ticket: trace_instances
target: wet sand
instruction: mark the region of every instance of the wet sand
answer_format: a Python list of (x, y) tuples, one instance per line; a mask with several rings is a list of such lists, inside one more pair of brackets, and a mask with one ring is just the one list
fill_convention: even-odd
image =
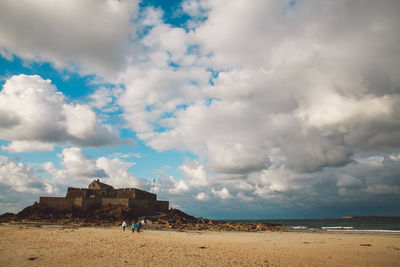
[(24, 225), (0, 225), (0, 266), (233, 266), (400, 266), (400, 235), (316, 233), (281, 232), (260, 232), (256, 233), (238, 232), (201, 232), (189, 231), (185, 232), (145, 230), (139, 234), (128, 231), (124, 232), (119, 228), (41, 228)]

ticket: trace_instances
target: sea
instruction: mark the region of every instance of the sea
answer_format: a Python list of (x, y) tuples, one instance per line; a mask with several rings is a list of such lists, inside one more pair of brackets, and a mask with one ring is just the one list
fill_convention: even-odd
[(336, 218), (314, 219), (276, 219), (254, 220), (223, 220), (227, 222), (238, 223), (260, 223), (279, 224), (285, 226), (290, 227), (289, 231), (298, 232), (320, 232), (353, 233), (399, 234), (400, 234), (400, 217), (374, 217), (369, 217)]

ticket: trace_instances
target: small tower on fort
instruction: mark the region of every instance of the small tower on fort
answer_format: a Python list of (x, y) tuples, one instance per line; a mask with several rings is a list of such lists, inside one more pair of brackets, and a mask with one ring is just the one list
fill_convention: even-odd
[(89, 185), (89, 189), (98, 190), (110, 190), (115, 189), (111, 186), (100, 182), (98, 178), (97, 180), (95, 180)]

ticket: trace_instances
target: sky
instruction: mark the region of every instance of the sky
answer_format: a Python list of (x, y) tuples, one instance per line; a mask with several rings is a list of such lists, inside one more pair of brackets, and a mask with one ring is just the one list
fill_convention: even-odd
[(0, 4), (0, 212), (18, 212), (43, 196), (64, 196), (68, 187), (86, 187), (94, 178), (116, 187), (135, 187), (156, 193), (159, 199), (171, 201), (169, 205), (193, 215), (216, 219), (322, 218), (355, 215), (400, 216), (400, 74), (400, 1), (396, 0), (281, 0), (173, 0), (169, 1), (155, 0), (72, 0), (58, 1), (2, 0)]

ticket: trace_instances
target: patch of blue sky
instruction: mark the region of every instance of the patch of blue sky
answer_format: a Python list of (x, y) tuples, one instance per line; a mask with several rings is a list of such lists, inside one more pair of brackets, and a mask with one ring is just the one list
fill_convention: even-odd
[(176, 106), (176, 109), (179, 110), (185, 110), (191, 105), (187, 103), (185, 104), (181, 104)]
[(216, 79), (218, 78), (221, 71), (220, 70), (216, 70), (209, 68), (207, 70), (210, 74), (211, 75), (208, 82), (210, 85), (214, 86), (215, 84)]
[(162, 119), (166, 119), (170, 118), (175, 117), (174, 112), (164, 112), (160, 117), (161, 121)]
[(180, 67), (180, 65), (172, 61), (169, 61), (168, 64), (168, 66), (174, 69), (174, 70), (178, 70)]
[[(167, 120), (171, 118), (176, 118), (176, 111), (181, 110), (185, 110), (192, 104), (190, 103), (184, 103), (186, 104), (180, 104), (175, 106), (176, 110), (175, 110), (171, 112), (165, 112), (161, 115), (159, 120), (156, 122), (152, 123), (152, 125), (154, 128), (154, 132), (162, 132), (167, 131), (172, 129), (166, 125), (165, 124), (165, 120)], [(151, 111), (151, 109), (148, 109), (146, 108), (147, 111)]]
[[(11, 153), (6, 150), (0, 149), (0, 157), (1, 156), (9, 157), (8, 158), (17, 162), (20, 162), (24, 164), (42, 164), (48, 162), (52, 162), (55, 166), (60, 167), (60, 166), (59, 162), (60, 158), (54, 156), (61, 153), (63, 147), (55, 145), (53, 151), (45, 151), (25, 152)], [(3, 146), (6, 146), (11, 142), (3, 140), (0, 140), (0, 148)]]
[(161, 175), (165, 175), (177, 177), (183, 177), (178, 167), (187, 159), (195, 160), (198, 157), (187, 151), (170, 150), (166, 151), (157, 151), (148, 146), (142, 141), (139, 140), (136, 146), (121, 146), (117, 148), (88, 148), (84, 149), (85, 153), (95, 159), (100, 157), (115, 158), (119, 158), (127, 162), (134, 162), (135, 164), (128, 169), (131, 174), (139, 178), (144, 179), (156, 178)]
[(219, 75), (221, 71), (220, 70), (216, 70), (209, 68), (206, 70), (211, 73), (212, 78), (218, 78)]
[(103, 123), (121, 125), (124, 123), (123, 116), (122, 118), (123, 112), (119, 106), (113, 101), (106, 106), (101, 108), (92, 107), (102, 116), (102, 121)]
[[(145, 26), (139, 27), (137, 28), (136, 33), (136, 38), (137, 40), (141, 40), (144, 37), (150, 32), (153, 27), (148, 25), (143, 25)], [(132, 41), (134, 41), (133, 39)]]
[(146, 105), (145, 110), (148, 112), (152, 112), (154, 109), (154, 105)]
[(169, 24), (175, 27), (185, 27), (186, 23), (191, 17), (187, 14), (182, 11), (181, 7), (183, 0), (144, 0), (140, 2), (140, 9), (143, 9), (147, 7), (153, 7), (161, 9), (163, 12), (163, 19), (164, 23)]
[(206, 103), (205, 104), (206, 106), (210, 106), (213, 102), (220, 102), (221, 100), (221, 98), (209, 97), (211, 98), (206, 99)]
[(92, 93), (97, 89), (98, 85), (91, 82), (96, 78), (92, 75), (86, 76), (81, 76), (77, 73), (64, 70), (56, 70), (51, 64), (47, 62), (40, 63), (36, 62), (26, 62), (15, 55), (10, 61), (0, 55), (0, 68), (1, 86), (4, 85), (6, 79), (11, 76), (20, 74), (33, 75), (38, 75), (45, 79), (50, 79), (57, 88), (57, 90), (63, 93), (68, 98), (73, 99), (82, 97)]
[(120, 136), (122, 139), (131, 138), (135, 140), (139, 140), (138, 139), (135, 132), (133, 132), (130, 128), (122, 127), (124, 128), (120, 128), (119, 131)]
[[(164, 112), (160, 117), (160, 119), (171, 118), (171, 117), (175, 117), (175, 113), (173, 112)], [(175, 106), (176, 110), (183, 110), (187, 109), (190, 105), (192, 103), (183, 103), (185, 104), (180, 104)], [(156, 106), (154, 105), (146, 105), (145, 109), (147, 112), (151, 112), (155, 110), (156, 108)]]
[(49, 179), (53, 177), (53, 175), (49, 173), (49, 172), (45, 170), (41, 164), (35, 164), (29, 163), (29, 166), (33, 168), (34, 169), (34, 173), (40, 177), (40, 178), (45, 179)]
[(200, 46), (197, 44), (193, 45), (189, 45), (186, 50), (186, 54), (189, 55), (200, 55)]
[(169, 58), (168, 61), (168, 66), (172, 68), (175, 71), (179, 69), (181, 67), (180, 64), (171, 60), (172, 56), (173, 56), (171, 52), (169, 51), (167, 51), (167, 54)]
[(166, 132), (167, 131), (171, 129), (165, 126), (163, 126), (159, 124), (153, 124), (153, 128), (154, 126), (153, 132), (158, 133)]

